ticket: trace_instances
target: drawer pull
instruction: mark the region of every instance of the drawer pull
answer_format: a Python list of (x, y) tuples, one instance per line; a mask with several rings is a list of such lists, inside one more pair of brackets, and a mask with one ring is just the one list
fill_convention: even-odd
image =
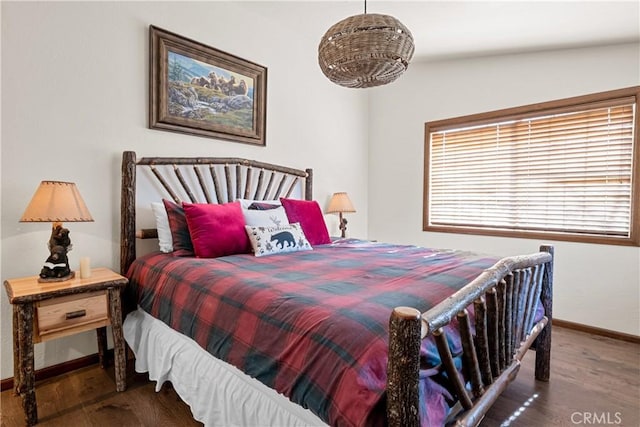
[(86, 316), (86, 310), (82, 309), (84, 310), (80, 310), (67, 313), (66, 313), (65, 317), (67, 321), (68, 320), (81, 317)]

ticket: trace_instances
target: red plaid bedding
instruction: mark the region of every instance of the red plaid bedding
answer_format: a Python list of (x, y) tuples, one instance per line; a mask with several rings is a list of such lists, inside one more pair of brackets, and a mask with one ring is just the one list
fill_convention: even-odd
[[(386, 379), (388, 320), (393, 307), (412, 306), (424, 312), (460, 288), (496, 262), (497, 258), (456, 251), (440, 251), (411, 246), (401, 246), (342, 239), (330, 245), (317, 246), (313, 251), (290, 253), (257, 258), (251, 255), (239, 255), (210, 259), (182, 258), (155, 252), (136, 260), (129, 272), (130, 284), (140, 307), (176, 330), (192, 338), (213, 355), (232, 364), (316, 414), (331, 425), (360, 426), (384, 423), (384, 391)], [(425, 400), (422, 419), (424, 424), (438, 425), (447, 414), (443, 405), (448, 396), (447, 390), (426, 378), (421, 385), (421, 394)], [(424, 344), (422, 352), (431, 352), (430, 345)], [(425, 354), (426, 359), (433, 359), (433, 354)]]

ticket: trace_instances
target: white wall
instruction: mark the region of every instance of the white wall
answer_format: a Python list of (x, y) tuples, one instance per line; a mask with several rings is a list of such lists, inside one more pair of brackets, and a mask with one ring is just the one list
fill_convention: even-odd
[[(325, 207), (333, 191), (348, 191), (359, 212), (349, 216), (350, 235), (367, 237), (367, 93), (336, 87), (320, 73), (316, 56), (318, 41), (326, 29), (352, 9), (342, 2), (329, 5), (320, 3), (136, 2), (70, 2), (62, 3), (2, 2), (2, 133), (1, 193), (2, 197), (1, 279), (37, 274), (47, 256), (48, 224), (17, 222), (41, 179), (75, 181), (96, 222), (68, 224), (74, 247), (70, 255), (71, 267), (77, 269), (80, 256), (91, 256), (93, 266), (119, 267), (119, 231), (120, 161), (122, 150), (135, 150), (139, 155), (232, 156), (251, 158), (298, 168), (314, 167), (314, 197)], [(148, 129), (148, 27), (150, 23), (268, 67), (267, 147), (260, 147)], [(94, 333), (90, 332), (36, 345), (36, 369), (97, 352)], [(1, 322), (0, 378), (12, 377), (11, 309), (4, 290), (0, 298)], [(326, 216), (331, 234), (339, 234), (335, 215)], [(314, 19), (297, 19), (311, 15)]]
[[(537, 251), (540, 241), (442, 233), (422, 232), (423, 171), (424, 153), (424, 122), (633, 86), (640, 84), (640, 44), (626, 44), (612, 46), (412, 64), (405, 75), (393, 84), (370, 91), (369, 150), (369, 238), (435, 247), (469, 249), (506, 256)], [(640, 248), (561, 242), (552, 242), (556, 248), (554, 303), (554, 317), (561, 319), (632, 334), (640, 335)]]
[[(22, 224), (17, 222), (39, 182), (45, 178), (76, 181), (96, 222), (68, 224), (74, 244), (69, 260), (75, 269), (81, 256), (90, 256), (93, 264), (118, 268), (120, 155), (123, 150), (135, 150), (140, 155), (239, 156), (315, 170), (314, 197), (325, 205), (333, 191), (348, 191), (359, 212), (349, 215), (349, 235), (389, 241), (472, 249), (506, 255), (536, 250), (537, 241), (421, 232), (423, 140), (423, 125), (426, 121), (640, 84), (638, 45), (634, 45), (410, 65), (408, 73), (392, 85), (357, 92), (333, 85), (320, 74), (315, 54), (320, 37), (329, 26), (354, 12), (349, 3), (284, 2), (69, 2), (63, 3), (1, 2), (1, 213), (0, 278), (36, 275), (48, 253), (45, 245), (50, 233), (46, 224)], [(268, 67), (267, 148), (148, 129), (148, 28), (150, 23)], [(556, 317), (637, 334), (640, 249), (558, 242), (555, 299)], [(36, 345), (36, 369), (96, 352), (95, 335), (88, 333)], [(11, 315), (5, 292), (0, 295), (0, 378), (12, 377)], [(612, 276), (588, 268), (604, 256), (612, 263)], [(331, 233), (338, 233), (336, 217), (327, 215)]]

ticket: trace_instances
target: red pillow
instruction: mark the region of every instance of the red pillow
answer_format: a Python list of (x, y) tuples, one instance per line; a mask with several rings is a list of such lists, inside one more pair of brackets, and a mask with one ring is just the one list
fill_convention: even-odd
[(331, 243), (329, 235), (320, 206), (316, 201), (311, 201), (280, 198), (290, 223), (300, 223), (303, 231), (307, 239), (312, 246)]
[(172, 237), (173, 251), (173, 256), (188, 257), (193, 257), (194, 255), (193, 245), (190, 236), (184, 210), (182, 206), (163, 198), (163, 202), (166, 210)]
[(250, 242), (245, 230), (245, 222), (240, 203), (234, 202), (225, 204), (197, 204), (183, 203), (184, 209), (191, 238), (196, 256), (202, 258), (212, 258), (229, 255), (246, 253), (250, 253), (251, 249)]

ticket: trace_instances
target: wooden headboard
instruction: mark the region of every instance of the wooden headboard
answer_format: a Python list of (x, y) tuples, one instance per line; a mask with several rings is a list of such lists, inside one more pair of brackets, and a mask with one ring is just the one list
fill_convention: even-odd
[(137, 159), (134, 151), (125, 151), (122, 158), (120, 271), (124, 275), (136, 257), (136, 237), (157, 237), (156, 229), (147, 229), (136, 231), (136, 175), (138, 168), (145, 168), (154, 181), (158, 202), (163, 198), (171, 199), (178, 203), (184, 201), (192, 203), (226, 203), (241, 198), (260, 200), (271, 200), (289, 196), (302, 185), (301, 196), (308, 200), (312, 200), (312, 169), (301, 170), (257, 161), (237, 158), (199, 157), (195, 158), (179, 157), (144, 157)]

